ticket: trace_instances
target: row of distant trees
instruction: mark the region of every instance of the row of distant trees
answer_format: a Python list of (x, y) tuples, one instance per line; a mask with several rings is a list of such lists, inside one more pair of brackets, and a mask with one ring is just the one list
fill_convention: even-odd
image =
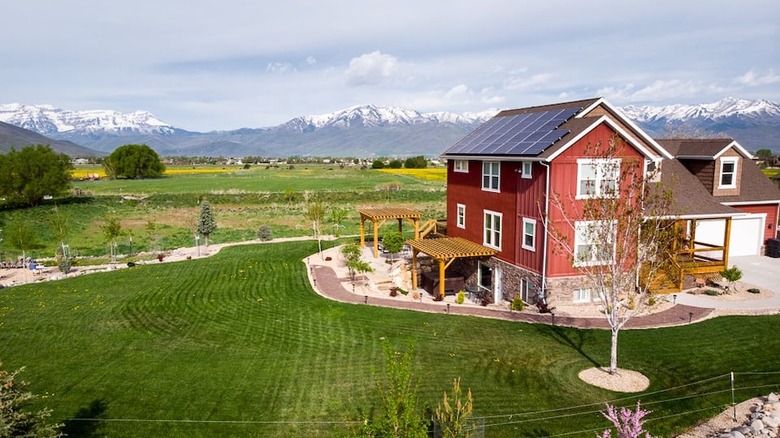
[(391, 169), (410, 168), (408, 169), (417, 168), (427, 168), (428, 162), (424, 156), (420, 155), (421, 156), (410, 157), (404, 160), (394, 159), (386, 163), (385, 160), (381, 159), (374, 160), (371, 167), (374, 169), (390, 168)]
[[(0, 154), (0, 197), (13, 204), (33, 206), (39, 205), (46, 197), (63, 195), (69, 191), (72, 167), (70, 156), (56, 152), (47, 145), (28, 145), (20, 150), (13, 148), (6, 154)], [(127, 178), (131, 179), (155, 177), (161, 176), (165, 169), (157, 153), (147, 145), (125, 145), (118, 148), (110, 155), (103, 160), (103, 165), (109, 178)]]

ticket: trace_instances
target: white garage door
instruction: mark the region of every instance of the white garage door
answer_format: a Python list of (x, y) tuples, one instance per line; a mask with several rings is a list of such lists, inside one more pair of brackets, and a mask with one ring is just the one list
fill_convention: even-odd
[(737, 256), (760, 255), (760, 249), (763, 242), (763, 231), (766, 218), (766, 214), (751, 214), (743, 216), (734, 217), (732, 221), (731, 232), (729, 243), (729, 257)]
[[(760, 249), (763, 242), (763, 231), (766, 218), (766, 214), (747, 214), (733, 217), (729, 242), (729, 257), (752, 255), (760, 255)], [(697, 221), (696, 232), (696, 241), (718, 246), (724, 245), (725, 220), (721, 219)], [(719, 252), (709, 253), (705, 252), (699, 255), (714, 257), (721, 257)]]

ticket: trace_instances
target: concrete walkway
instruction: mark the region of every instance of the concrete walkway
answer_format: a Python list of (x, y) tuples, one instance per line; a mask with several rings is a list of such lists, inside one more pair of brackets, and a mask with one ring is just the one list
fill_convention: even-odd
[(746, 289), (752, 287), (771, 292), (770, 296), (764, 299), (723, 301), (706, 295), (678, 294), (677, 299), (678, 303), (700, 308), (712, 308), (717, 309), (724, 313), (728, 311), (734, 311), (731, 313), (752, 314), (772, 314), (780, 312), (780, 258), (773, 258), (762, 256), (743, 256), (729, 258), (730, 266), (737, 266), (742, 270), (743, 276), (740, 288)]

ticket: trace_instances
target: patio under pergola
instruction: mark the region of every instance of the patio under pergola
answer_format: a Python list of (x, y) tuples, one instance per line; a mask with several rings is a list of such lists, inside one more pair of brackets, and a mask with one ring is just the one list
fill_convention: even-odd
[(477, 258), (493, 256), (497, 251), (484, 246), (459, 237), (440, 237), (442, 238), (409, 240), (406, 242), (412, 249), (412, 285), (415, 290), (418, 287), (417, 280), (418, 275), (417, 270), (417, 257), (420, 252), (425, 253), (438, 262), (438, 272), (439, 278), (438, 285), (439, 291), (438, 295), (443, 298), (445, 294), (445, 273), (447, 268), (456, 260), (460, 258)]

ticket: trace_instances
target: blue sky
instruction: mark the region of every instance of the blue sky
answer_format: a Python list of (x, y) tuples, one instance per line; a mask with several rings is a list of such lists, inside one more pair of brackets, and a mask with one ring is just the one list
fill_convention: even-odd
[(201, 131), (273, 126), (298, 116), (325, 113), (360, 104), (399, 106), (424, 112), (443, 111), (463, 112), (519, 107), (600, 96), (619, 106), (709, 103), (728, 96), (780, 102), (780, 1), (761, 0), (690, 2), (682, 0), (626, 1), (462, 1), (289, 0), (271, 3), (240, 0), (166, 0), (104, 1), (18, 0), (2, 6), (0, 57), (0, 103), (47, 104), (71, 110), (106, 109), (128, 112), (142, 109), (179, 128)]

